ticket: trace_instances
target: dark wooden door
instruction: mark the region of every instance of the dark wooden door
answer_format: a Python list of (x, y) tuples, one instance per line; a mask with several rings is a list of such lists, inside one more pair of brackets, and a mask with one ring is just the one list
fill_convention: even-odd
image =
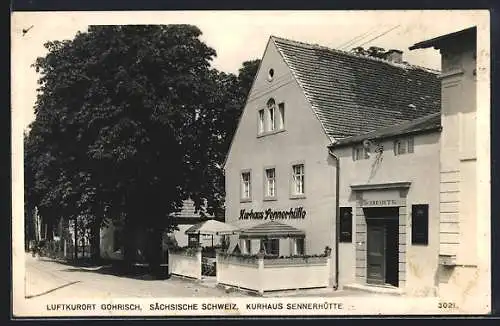
[(385, 261), (386, 243), (385, 228), (383, 224), (377, 223), (368, 223), (367, 226), (367, 282), (371, 284), (385, 284), (385, 269), (386, 265)]

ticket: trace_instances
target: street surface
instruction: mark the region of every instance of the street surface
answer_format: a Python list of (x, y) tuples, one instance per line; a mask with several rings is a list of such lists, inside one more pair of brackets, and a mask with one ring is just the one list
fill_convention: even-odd
[[(43, 258), (35, 258), (28, 254), (26, 256), (25, 297), (29, 300), (56, 298), (60, 299), (83, 298), (103, 299), (112, 298), (157, 298), (180, 297), (247, 297), (251, 294), (234, 290), (227, 291), (216, 287), (214, 280), (206, 280), (201, 284), (196, 281), (175, 277), (165, 280), (152, 280), (145, 276), (120, 276), (101, 271), (110, 269), (95, 267), (77, 267), (53, 261)], [(267, 297), (314, 296), (366, 296), (366, 293), (355, 291), (334, 291), (330, 289), (318, 289), (320, 290), (278, 292), (264, 295)]]

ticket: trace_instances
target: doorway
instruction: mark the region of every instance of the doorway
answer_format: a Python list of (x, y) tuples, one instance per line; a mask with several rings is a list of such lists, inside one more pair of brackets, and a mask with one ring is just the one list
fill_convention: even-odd
[(377, 285), (389, 285), (398, 287), (399, 281), (399, 211), (397, 207), (390, 207), (386, 208), (365, 208), (364, 213), (366, 218), (367, 228), (367, 283)]

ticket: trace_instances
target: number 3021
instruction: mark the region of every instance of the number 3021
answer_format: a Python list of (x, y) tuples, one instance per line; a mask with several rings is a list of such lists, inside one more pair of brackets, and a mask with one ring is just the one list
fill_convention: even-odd
[(457, 308), (457, 307), (455, 303), (456, 302), (439, 302), (438, 304), (438, 308), (443, 309), (450, 309)]

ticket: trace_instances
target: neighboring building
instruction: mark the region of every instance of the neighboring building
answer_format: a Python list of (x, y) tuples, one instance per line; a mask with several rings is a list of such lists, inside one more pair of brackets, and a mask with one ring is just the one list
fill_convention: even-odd
[[(373, 200), (392, 199), (395, 191), (404, 194), (403, 199), (398, 194), (395, 217), (403, 220), (393, 233), (401, 245), (392, 251), (404, 250), (391, 266), (398, 266), (389, 273), (398, 276), (390, 280), (395, 286), (420, 288), (422, 293), (435, 286), (431, 271), (426, 271), (423, 281), (412, 280), (419, 277), (418, 270), (414, 273), (406, 272), (415, 266), (425, 269), (427, 264), (421, 255), (437, 254), (437, 234), (428, 234), (429, 242), (434, 245), (424, 248), (410, 248), (410, 225), (408, 221), (413, 204), (427, 204), (429, 208), (429, 224), (435, 225), (439, 195), (428, 191), (432, 185), (437, 192), (438, 181), (426, 179), (429, 175), (439, 176), (438, 151), (439, 134), (440, 88), (437, 72), (403, 63), (401, 51), (388, 50), (385, 60), (354, 55), (349, 53), (271, 36), (268, 43), (231, 145), (225, 165), (226, 189), (226, 222), (244, 229), (239, 237), (233, 236), (230, 248), (238, 247), (244, 253), (254, 254), (263, 249), (268, 254), (284, 256), (300, 254), (321, 254), (328, 245), (337, 258), (330, 271), (337, 287), (357, 282), (366, 283), (366, 257), (361, 246), (356, 248), (356, 240), (366, 241), (366, 227), (352, 218), (351, 243), (337, 243), (337, 206), (350, 207), (353, 213), (358, 213), (355, 194), (361, 194), (366, 201), (360, 208), (387, 204)], [(379, 132), (384, 141), (383, 163), (379, 162), (379, 171), (370, 177), (371, 165), (377, 156), (358, 161), (364, 157), (363, 147), (359, 151), (356, 136), (375, 132)], [(387, 185), (388, 191), (372, 198), (368, 188), (364, 187), (367, 183)], [(398, 139), (413, 141), (397, 144), (398, 154), (403, 153), (403, 146), (411, 146), (413, 153), (406, 155), (393, 155), (393, 140)], [(386, 283), (386, 279), (377, 278), (375, 283)], [(339, 158), (340, 170), (337, 166), (336, 154)], [(423, 230), (418, 236), (424, 238)], [(327, 148), (338, 143), (338, 147)]]
[[(477, 107), (477, 27), (471, 28), (441, 36), (415, 44), (409, 50), (431, 48), (440, 50), (442, 71), (440, 77), (441, 81), (442, 103), (441, 116), (443, 129), (440, 148), (440, 169), (439, 262), (442, 270), (440, 280), (440, 292), (463, 296), (465, 290), (472, 301), (475, 296), (484, 294), (479, 293), (481, 281), (477, 280), (479, 268), (487, 270), (488, 266), (480, 266), (480, 259), (478, 255), (478, 242), (487, 235), (478, 234), (479, 218), (489, 218), (478, 213), (477, 201), (480, 196), (487, 195), (478, 191), (477, 147), (478, 131), (476, 119)], [(486, 134), (490, 135), (488, 130), (482, 130)], [(482, 258), (488, 260), (490, 256)]]
[(379, 285), (389, 284), (413, 295), (435, 295), (437, 290), (436, 274), (438, 270), (439, 236), (439, 166), (440, 112), (422, 118), (369, 133), (342, 139), (330, 146), (331, 151), (338, 158), (340, 175), (339, 180), (339, 282), (342, 286)]
[[(172, 214), (172, 216), (177, 224), (178, 229), (165, 235), (169, 242), (180, 247), (188, 246), (189, 237), (184, 233), (187, 229), (205, 219), (214, 218), (210, 215), (202, 217), (199, 212), (195, 212), (194, 202), (191, 200), (184, 201), (182, 211)], [(105, 258), (118, 260), (123, 259), (123, 249), (124, 243), (121, 228), (110, 223), (108, 226), (102, 228), (101, 232), (100, 247), (101, 257)], [(142, 256), (146, 243), (147, 238), (143, 233), (138, 231), (135, 235), (138, 252), (138, 254)], [(212, 238), (208, 236), (200, 236), (200, 242), (202, 246), (211, 246), (212, 242)], [(215, 245), (220, 243), (220, 238), (216, 237)]]

